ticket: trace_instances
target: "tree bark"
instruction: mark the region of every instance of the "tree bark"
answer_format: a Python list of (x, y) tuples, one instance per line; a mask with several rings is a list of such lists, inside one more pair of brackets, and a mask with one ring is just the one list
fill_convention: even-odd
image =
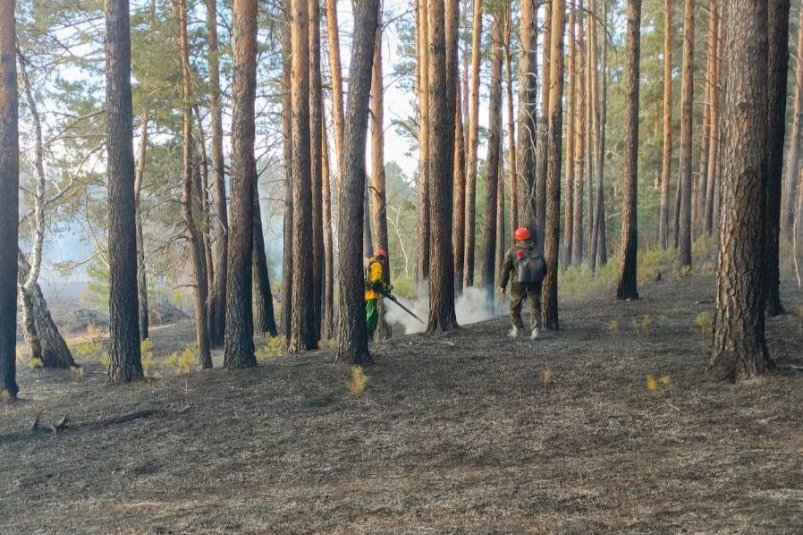
[(226, 318), (224, 368), (248, 368), (256, 366), (253, 338), (252, 291), (252, 266), (254, 193), (256, 180), (256, 164), (254, 156), (256, 76), (257, 20), (257, 4), (250, 0), (232, 0), (233, 22), (233, 57), (234, 65), (231, 170), (230, 187), (230, 218), (228, 249), (228, 279), (226, 299)]
[(363, 207), (365, 184), (365, 156), (373, 51), (379, 13), (379, 0), (364, 0), (355, 5), (355, 32), (352, 50), (350, 81), (348, 92), (348, 111), (345, 131), (343, 169), (339, 186), (340, 207), (338, 213), (338, 242), (340, 254), (339, 286), (340, 292), (340, 308), (338, 334), (338, 361), (356, 364), (365, 364), (373, 362), (369, 352), (365, 311), (362, 245), (359, 233), (347, 230), (360, 228), (363, 218)]
[[(536, 153), (535, 197), (536, 207), (536, 241), (541, 244), (545, 243), (546, 201), (548, 154), (548, 124), (551, 83), (551, 45), (552, 39), (551, 34), (552, 6), (551, 2), (546, 4), (545, 17), (544, 43), (542, 57), (541, 111), (540, 126), (537, 130), (537, 142), (534, 149)], [(522, 108), (520, 101), (520, 114)], [(520, 136), (522, 131), (520, 126)]]
[[(514, 156), (511, 150), (511, 166), (511, 172), (516, 178), (517, 186), (511, 189), (511, 197), (514, 190), (522, 194), (511, 205), (511, 221), (514, 228), (523, 225), (528, 227), (539, 244), (538, 235), (543, 232), (543, 227), (537, 224), (538, 206), (536, 192), (537, 181), (543, 181), (544, 177), (538, 175), (536, 160), (536, 150), (545, 147), (544, 139), (537, 139), (539, 135), (536, 104), (537, 96), (537, 5), (534, 0), (522, 0), (519, 38), (520, 42), (519, 63), (519, 98), (518, 119), (519, 123), (518, 140), (518, 147)], [(508, 109), (511, 124), (513, 110), (511, 74), (508, 67)], [(548, 56), (547, 50), (549, 41), (545, 33), (545, 56)], [(509, 123), (509, 136), (514, 136), (514, 127)], [(542, 118), (541, 126), (545, 130), (546, 120)], [(544, 76), (545, 84), (549, 81)], [(549, 90), (545, 87), (544, 94)]]
[(337, 14), (337, 0), (326, 0), (326, 11), (329, 61), (332, 89), (332, 107), (334, 138), (338, 177), (343, 175), (344, 132), (343, 89), (341, 58), (339, 40), (339, 28)]
[(310, 133), (310, 75), (308, 34), (311, 30), (309, 26), (308, 0), (291, 0), (292, 12), (291, 35), (292, 43), (292, 129), (293, 161), (292, 165), (293, 183), (293, 265), (291, 335), (288, 344), (288, 350), (295, 353), (316, 348), (316, 340), (313, 298), (314, 294), (313, 263), (310, 240), (313, 236), (311, 176)]
[[(505, 10), (503, 34), (504, 38), (504, 57), (506, 92), (505, 96), (507, 108), (507, 129), (509, 180), (510, 216), (512, 231), (517, 227), (517, 221), (522, 220), (519, 216), (519, 196), (526, 201), (528, 189), (525, 184), (519, 184), (518, 178), (516, 144), (516, 131), (514, 110), (512, 66), (512, 35), (510, 7)], [(500, 183), (504, 185), (504, 165), (500, 173)], [(504, 195), (501, 195), (502, 201), (504, 207)], [(497, 275), (501, 269), (496, 269)], [(498, 246), (501, 240), (497, 239)], [(504, 192), (504, 187), (499, 188)], [(527, 0), (523, 3), (527, 5)], [(504, 160), (503, 156), (500, 160)]]
[(564, 69), (563, 52), (565, 21), (565, 0), (552, 0), (551, 28), (550, 77), (547, 166), (546, 209), (545, 245), (544, 252), (548, 271), (542, 289), (543, 314), (544, 326), (553, 331), (559, 329), (558, 302), (558, 258), (560, 231), (560, 217), (562, 121), (562, 104)]
[(681, 88), (681, 134), (680, 157), (680, 202), (678, 247), (682, 266), (691, 266), (692, 220), (691, 204), (692, 196), (692, 172), (693, 102), (693, 82), (695, 26), (695, 0), (685, 0), (682, 79)]
[(272, 337), (278, 336), (278, 330), (276, 325), (274, 313), (273, 298), (267, 261), (262, 223), (258, 184), (258, 180), (254, 185), (253, 242), (252, 262), (254, 293), (254, 308), (255, 312), (254, 327), (259, 332), (268, 334)]
[[(284, 0), (283, 4), (287, 12), (282, 38), (283, 61), (282, 82), (283, 87), (282, 102), (283, 159), (285, 180), (284, 203), (283, 240), (282, 289), (282, 300), (281, 321), (283, 333), (287, 342), (291, 337), (293, 261), (293, 180), (292, 171), (293, 159), (292, 130), (292, 96), (291, 92), (292, 76), (292, 56), (290, 10), (290, 0)], [(332, 69), (334, 82), (334, 66)]]
[(564, 210), (563, 243), (562, 259), (561, 264), (564, 269), (570, 264), (573, 245), (574, 201), (575, 177), (576, 109), (577, 105), (576, 76), (577, 47), (576, 34), (576, 15), (574, 6), (570, 3), (568, 21), (568, 41), (567, 76), (568, 84), (566, 124), (566, 174)]
[(663, 91), (663, 140), (660, 205), (659, 220), (659, 244), (664, 249), (669, 248), (669, 206), (672, 148), (672, 30), (672, 0), (664, 0), (664, 38)]
[(637, 222), (638, 178), (639, 109), (640, 45), (641, 0), (628, 0), (626, 15), (627, 19), (624, 84), (625, 92), (624, 129), (622, 229), (619, 276), (616, 295), (619, 300), (638, 298), (637, 283), (637, 259), (638, 245)]
[(714, 63), (712, 67), (712, 79), (710, 87), (711, 94), (710, 119), (710, 139), (708, 145), (709, 154), (707, 162), (706, 196), (704, 214), (704, 228), (707, 235), (713, 235), (715, 222), (719, 218), (715, 218), (715, 194), (717, 187), (719, 164), (719, 153), (722, 142), (720, 134), (721, 128), (720, 108), (721, 90), (720, 80), (721, 76), (721, 60), (722, 24), (719, 0), (713, 0), (713, 15), (716, 19), (717, 31), (715, 39), (715, 45)]
[(769, 43), (768, 60), (768, 151), (766, 225), (766, 267), (766, 293), (767, 312), (771, 318), (785, 313), (780, 298), (780, 270), (779, 266), (780, 246), (780, 218), (786, 110), (788, 64), (789, 60), (789, 22), (790, 0), (768, 0), (768, 39)]
[(494, 273), (495, 279), (491, 288), (491, 293), (493, 298), (493, 289), (499, 286), (504, 259), (506, 251), (505, 244), (505, 237), (508, 233), (507, 230), (505, 212), (505, 175), (503, 141), (500, 134), (499, 143), (499, 151), (500, 155), (498, 169), (497, 191), (496, 200), (497, 200), (495, 234)]
[(215, 240), (213, 285), (209, 301), (209, 327), (210, 343), (215, 347), (223, 347), (225, 332), (226, 291), (228, 267), (227, 251), (228, 247), (228, 213), (226, 199), (223, 146), (222, 109), (220, 96), (218, 31), (217, 30), (217, 0), (207, 0), (207, 16), (209, 79), (209, 110), (211, 118), (211, 159), (213, 194), (215, 213), (213, 229)]
[(445, 31), (445, 11), (444, 0), (430, 1), (428, 10), (429, 86), (430, 119), (429, 186), (430, 203), (429, 218), (432, 223), (431, 238), (431, 258), (429, 275), (430, 291), (427, 333), (444, 332), (458, 328), (455, 309), (452, 249), (450, 244), (452, 230), (451, 209), (453, 201), (452, 178), (455, 99), (449, 99), (448, 83), (457, 76), (447, 70), (456, 68), (456, 62), (447, 61), (447, 47)]
[(134, 188), (136, 219), (137, 257), (138, 301), (138, 306), (140, 333), (140, 340), (149, 339), (149, 314), (147, 288), (147, 271), (145, 261), (145, 253), (142, 216), (141, 209), (141, 193), (144, 175), (147, 152), (149, 111), (146, 107), (143, 117), (140, 136), (139, 159), (135, 172)]
[(416, 282), (420, 293), (429, 276), (431, 249), (431, 228), (429, 216), (430, 204), (429, 188), (430, 114), (429, 91), (429, 73), (428, 22), (429, 1), (424, 0), (418, 0), (417, 15), (417, 39), (419, 83), (419, 153), (418, 186), (418, 205), (417, 220), (418, 236)]
[(722, 52), (724, 83), (723, 128), (724, 140), (721, 181), (722, 221), (720, 225), (720, 239), (713, 344), (708, 374), (719, 381), (753, 377), (772, 366), (765, 336), (764, 295), (765, 222), (767, 137), (767, 67), (768, 23), (767, 4), (766, 0), (729, 0), (722, 5), (725, 31)]
[[(456, 105), (455, 134), (454, 181), (455, 200), (453, 215), (454, 224), (453, 237), (455, 289), (458, 294), (462, 293), (463, 287), (465, 240), (466, 194), (466, 159), (463, 116), (463, 106)], [(462, 95), (459, 84), (457, 99), (459, 103)]]
[[(384, 158), (384, 95), (382, 57), (382, 8), (380, 4), (380, 12), (375, 39), (371, 87), (370, 115), (371, 135), (371, 161), (372, 165), (371, 180), (372, 215), (375, 240), (375, 246), (384, 250), (390, 254), (388, 240), (388, 233), (386, 207), (386, 196)], [(386, 283), (390, 283), (390, 257), (383, 268), (383, 279)]]
[(799, 14), (797, 47), (796, 52), (797, 59), (795, 71), (795, 81), (794, 85), (795, 91), (793, 103), (792, 123), (786, 159), (786, 186), (782, 214), (782, 227), (784, 240), (792, 241), (795, 218), (795, 207), (800, 171), (800, 157), (799, 153), (801, 142), (801, 126), (803, 122), (803, 9), (799, 9)]
[(487, 306), (492, 307), (495, 283), (495, 266), (496, 244), (498, 209), (497, 202), (499, 175), (501, 139), (501, 79), (503, 58), (502, 51), (503, 44), (500, 17), (499, 13), (494, 13), (491, 31), (491, 69), (489, 105), (489, 126), (487, 164), (488, 164), (483, 233), (484, 245), (482, 260), (483, 287), (486, 293)]
[(309, 40), (309, 49), (310, 91), (309, 95), (310, 107), (309, 121), (310, 143), (310, 156), (312, 240), (312, 285), (313, 291), (311, 305), (313, 317), (313, 331), (312, 338), (317, 342), (320, 338), (322, 314), (324, 255), (322, 202), (323, 204), (322, 185), (322, 151), (323, 103), (321, 63), (320, 16), (320, 0), (308, 0), (309, 26), (308, 36)]
[(704, 84), (704, 102), (700, 162), (700, 171), (698, 179), (698, 186), (694, 191), (693, 216), (694, 227), (699, 226), (705, 234), (705, 216), (706, 198), (708, 187), (708, 160), (711, 150), (712, 134), (712, 100), (714, 93), (713, 82), (715, 78), (715, 68), (717, 60), (717, 33), (718, 23), (716, 0), (710, 0), (708, 12), (707, 54)]
[(134, 190), (133, 121), (132, 114), (130, 21), (128, 0), (108, 0), (105, 4), (106, 36), (105, 42), (106, 58), (106, 89), (108, 193), (110, 296), (110, 331), (108, 376), (111, 381), (125, 383), (142, 379), (143, 375), (140, 353), (138, 318), (136, 253), (136, 224)]
[(202, 213), (200, 202), (194, 183), (194, 164), (192, 128), (192, 78), (189, 60), (189, 45), (187, 31), (187, 9), (185, 0), (175, 0), (179, 29), (179, 42), (182, 68), (183, 86), (182, 114), (183, 118), (183, 156), (182, 160), (183, 174), (182, 210), (193, 267), (193, 293), (197, 353), (200, 365), (205, 369), (212, 367), (209, 338), (207, 328), (207, 299), (208, 293), (205, 255), (203, 250), (202, 235), (196, 224), (196, 217)]
[(576, 106), (576, 117), (577, 125), (575, 129), (577, 138), (575, 144), (576, 153), (575, 160), (576, 169), (575, 180), (573, 221), (572, 228), (573, 232), (571, 256), (571, 264), (577, 266), (583, 264), (585, 238), (584, 225), (584, 196), (585, 174), (586, 107), (585, 74), (585, 46), (584, 23), (585, 13), (584, 0), (580, 0), (579, 8), (580, 14), (577, 18), (577, 55), (575, 60), (577, 97)]
[(475, 250), (476, 191), (478, 158), (477, 154), (479, 139), (479, 91), (480, 79), (482, 20), (482, 0), (473, 0), (472, 39), (472, 55), (469, 103), (469, 118), (468, 133), (465, 220), (464, 273), (463, 278), (464, 288), (474, 285)]
[(323, 122), (322, 135), (322, 171), (323, 203), (322, 208), (324, 231), (324, 285), (322, 311), (321, 340), (328, 340), (334, 336), (334, 315), (333, 310), (334, 300), (334, 264), (331, 199), (331, 174), (330, 153), (326, 122), (326, 113), (324, 112), (322, 118)]
[[(596, 271), (598, 244), (599, 246), (599, 214), (604, 211), (604, 192), (602, 177), (604, 166), (602, 150), (603, 140), (601, 109), (600, 94), (599, 72), (597, 27), (599, 14), (597, 9), (596, 0), (590, 0), (589, 7), (592, 17), (589, 27), (590, 33), (589, 37), (591, 57), (590, 63), (591, 69), (591, 87), (592, 151), (590, 160), (594, 162), (593, 169), (592, 183), (590, 187), (592, 197), (589, 203), (590, 218), (589, 259), (589, 265), (592, 272)], [(603, 204), (602, 209), (599, 203)]]
[[(608, 260), (606, 213), (604, 187), (604, 168), (606, 148), (607, 104), (608, 69), (608, 39), (606, 33), (602, 48), (602, 86), (600, 121), (600, 149), (598, 153), (598, 189), (596, 214), (597, 222), (598, 236), (595, 242), (597, 246), (597, 263), (602, 266), (606, 265)], [(603, 19), (608, 25), (608, 7), (607, 0), (602, 0), (603, 8)]]

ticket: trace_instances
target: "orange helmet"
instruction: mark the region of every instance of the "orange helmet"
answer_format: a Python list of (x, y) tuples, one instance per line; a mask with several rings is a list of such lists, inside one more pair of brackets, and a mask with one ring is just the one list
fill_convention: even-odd
[(517, 229), (514, 234), (515, 241), (525, 241), (531, 239), (531, 233), (529, 229), (525, 227), (521, 227)]
[(383, 249), (378, 249), (374, 252), (374, 256), (378, 258), (382, 258), (387, 259), (388, 257), (387, 252)]

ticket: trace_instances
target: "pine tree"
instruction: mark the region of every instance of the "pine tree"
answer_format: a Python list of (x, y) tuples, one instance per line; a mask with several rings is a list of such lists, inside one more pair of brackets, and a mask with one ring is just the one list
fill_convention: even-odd
[(693, 72), (695, 28), (695, 0), (685, 0), (684, 32), (683, 37), (683, 59), (681, 93), (681, 134), (680, 157), (680, 200), (678, 242), (681, 264), (685, 266), (691, 266), (692, 260), (691, 254), (692, 232), (692, 180), (693, 90)]

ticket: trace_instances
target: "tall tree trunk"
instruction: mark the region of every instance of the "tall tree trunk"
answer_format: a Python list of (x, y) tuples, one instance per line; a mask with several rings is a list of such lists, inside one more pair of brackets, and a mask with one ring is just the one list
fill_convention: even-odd
[(672, 147), (672, 38), (673, 34), (672, 23), (672, 0), (664, 0), (664, 44), (663, 53), (664, 57), (663, 72), (663, 140), (660, 205), (659, 220), (659, 244), (663, 249), (667, 249), (669, 245), (669, 205)]
[[(519, 123), (518, 142), (515, 158), (511, 150), (511, 173), (515, 174), (517, 187), (511, 189), (511, 196), (514, 189), (520, 192), (519, 198), (511, 207), (511, 220), (514, 228), (523, 225), (528, 226), (538, 242), (538, 235), (543, 233), (543, 227), (538, 224), (537, 181), (543, 181), (544, 177), (538, 175), (536, 160), (536, 149), (546, 148), (545, 139), (536, 139), (539, 135), (536, 104), (537, 96), (537, 5), (534, 0), (522, 0), (519, 38), (521, 45), (519, 60), (519, 98), (518, 119)], [(508, 71), (508, 113), (512, 124), (512, 89), (510, 65)], [(545, 56), (548, 56), (548, 37), (545, 33)], [(514, 137), (514, 127), (509, 123), (509, 135)], [(546, 120), (542, 118), (541, 127), (545, 132)], [(543, 94), (548, 93), (548, 88), (544, 88)], [(546, 160), (539, 158), (541, 165)], [(545, 84), (549, 81), (544, 76)]]
[(591, 122), (592, 134), (592, 155), (589, 160), (594, 162), (592, 181), (590, 189), (589, 213), (590, 211), (589, 264), (592, 273), (596, 270), (599, 239), (599, 230), (600, 200), (604, 204), (604, 191), (602, 181), (602, 171), (604, 167), (602, 152), (601, 110), (599, 72), (597, 27), (599, 14), (595, 0), (590, 0), (589, 7), (592, 19), (589, 25), (590, 33), (589, 37), (591, 57), (590, 61), (591, 71), (591, 92), (590, 96), (592, 104)]
[(623, 177), (622, 232), (619, 277), (616, 294), (618, 299), (637, 299), (637, 256), (638, 246), (637, 223), (639, 120), (640, 34), (641, 12), (641, 0), (628, 0), (626, 15), (627, 19), (624, 84), (625, 89), (624, 148), (623, 160), (624, 166)]
[[(453, 214), (454, 226), (452, 240), (453, 244), (455, 285), (457, 294), (462, 293), (463, 285), (465, 241), (466, 191), (466, 159), (463, 116), (463, 106), (458, 104), (456, 107), (455, 134), (454, 182), (455, 200)], [(458, 94), (457, 98), (459, 104), (461, 98), (461, 89), (459, 83), (457, 87)]]
[(712, 85), (714, 78), (714, 70), (717, 60), (717, 29), (716, 0), (710, 0), (708, 12), (707, 54), (704, 84), (704, 99), (703, 122), (700, 159), (700, 170), (698, 180), (698, 187), (694, 190), (693, 215), (693, 222), (695, 227), (699, 226), (705, 234), (705, 210), (708, 185), (708, 160), (710, 153), (712, 125), (712, 99), (714, 92)]
[(479, 139), (479, 91), (480, 79), (482, 20), (482, 0), (473, 0), (471, 81), (470, 81), (467, 165), (465, 213), (465, 247), (464, 274), (463, 279), (464, 287), (474, 286), (475, 247), (476, 191), (478, 158), (477, 154)]
[[(600, 119), (600, 149), (598, 153), (598, 190), (596, 216), (598, 233), (595, 242), (597, 246), (597, 263), (601, 266), (606, 265), (608, 260), (606, 214), (604, 188), (604, 168), (606, 148), (607, 104), (608, 69), (608, 39), (606, 33), (603, 40), (602, 51), (602, 78), (601, 85), (602, 89)], [(602, 0), (603, 8), (603, 20), (608, 24), (608, 0)]]
[(356, 4), (355, 15), (355, 32), (352, 50), (350, 80), (348, 92), (348, 112), (345, 130), (343, 168), (340, 183), (338, 220), (338, 242), (340, 254), (339, 286), (340, 292), (340, 308), (338, 334), (338, 360), (356, 364), (372, 363), (369, 351), (365, 311), (362, 245), (357, 233), (346, 229), (358, 229), (362, 223), (365, 182), (365, 154), (373, 53), (379, 13), (379, 0), (365, 0)]
[(332, 94), (332, 108), (335, 149), (338, 177), (343, 175), (344, 135), (343, 87), (341, 58), (339, 40), (339, 28), (337, 14), (337, 0), (326, 0), (326, 11), (328, 44), (329, 64), (331, 76)]
[[(506, 90), (508, 155), (511, 223), (512, 230), (516, 228), (519, 220), (519, 196), (526, 201), (527, 195), (527, 189), (525, 184), (518, 184), (515, 119), (514, 112), (512, 66), (512, 34), (510, 9), (508, 5), (504, 11), (504, 21), (502, 34), (504, 39), (504, 58)], [(503, 169), (499, 181), (504, 185), (504, 176)], [(501, 264), (496, 271), (498, 275), (500, 272)], [(499, 247), (499, 238), (496, 243)], [(500, 188), (504, 191), (504, 187)]]
[[(30, 323), (30, 327), (24, 328), (24, 332), (30, 330), (35, 333), (39, 354), (37, 358), (41, 359), (45, 368), (60, 368), (64, 369), (76, 366), (71, 353), (52, 318), (39, 283), (34, 283), (30, 290), (22, 288), (20, 290), (24, 300), (23, 313), (23, 323)], [(21, 252), (18, 256), (20, 280), (24, 280), (30, 273), (31, 265)]]
[(551, 17), (550, 76), (547, 165), (546, 218), (544, 253), (548, 271), (542, 289), (543, 315), (544, 325), (547, 329), (555, 330), (559, 328), (558, 305), (558, 258), (560, 231), (560, 217), (562, 121), (562, 104), (564, 69), (563, 52), (565, 21), (565, 0), (553, 0)]
[(278, 336), (278, 330), (275, 322), (273, 300), (263, 232), (259, 194), (258, 181), (254, 185), (253, 242), (252, 262), (254, 293), (254, 307), (255, 313), (254, 324), (256, 331), (268, 334), (273, 337)]
[(708, 369), (709, 375), (718, 380), (733, 380), (753, 377), (772, 365), (765, 337), (764, 294), (764, 261), (767, 137), (767, 58), (768, 20), (766, 0), (729, 0), (722, 5), (725, 31), (722, 49), (725, 88), (723, 114), (724, 147), (721, 180), (723, 218), (720, 227), (720, 242), (712, 354)]
[[(540, 127), (537, 131), (536, 162), (535, 190), (536, 204), (536, 236), (540, 235), (538, 242), (544, 244), (546, 239), (546, 200), (548, 155), (548, 124), (551, 84), (551, 40), (552, 2), (546, 4), (545, 13), (545, 28), (544, 32), (542, 60), (541, 109)], [(520, 102), (520, 114), (522, 108)], [(524, 17), (524, 10), (521, 16)]]
[(431, 228), (429, 216), (430, 206), (429, 184), (430, 118), (431, 111), (428, 88), (429, 84), (429, 76), (428, 17), (429, 3), (425, 0), (418, 0), (417, 7), (417, 38), (419, 85), (418, 83), (419, 101), (419, 157), (418, 180), (418, 202), (417, 221), (418, 235), (416, 284), (420, 292), (429, 276), (431, 249)]
[(714, 64), (712, 66), (712, 78), (710, 86), (711, 96), (710, 139), (708, 144), (709, 154), (707, 161), (706, 198), (704, 212), (704, 227), (706, 234), (710, 236), (714, 233), (715, 217), (715, 198), (717, 189), (718, 173), (720, 167), (719, 154), (722, 141), (720, 134), (721, 128), (720, 102), (722, 91), (720, 83), (721, 75), (721, 62), (722, 24), (719, 0), (712, 0), (712, 14), (716, 19), (717, 30), (715, 40)]
[(255, 122), (257, 23), (257, 7), (255, 2), (248, 0), (232, 0), (234, 81), (232, 91), (233, 106), (230, 199), (231, 214), (228, 247), (228, 279), (226, 299), (226, 318), (224, 368), (248, 368), (256, 366), (253, 337), (252, 287), (253, 223), (254, 197), (256, 178), (256, 164), (254, 156)]
[(501, 274), (506, 250), (505, 245), (505, 236), (508, 234), (506, 225), (505, 208), (505, 182), (503, 178), (505, 174), (503, 140), (500, 134), (499, 143), (500, 147), (499, 150), (500, 154), (496, 196), (497, 204), (496, 210), (497, 214), (495, 229), (495, 241), (494, 272), (495, 280), (493, 281), (492, 292), (494, 287), (498, 287), (501, 280)]
[(364, 199), (363, 201), (364, 205), (363, 212), (364, 216), (363, 221), (363, 256), (366, 258), (372, 257), (374, 250), (373, 235), (371, 229), (371, 208), (369, 190), (370, 186), (368, 177), (366, 175), (365, 184)]
[(482, 259), (483, 286), (487, 294), (486, 298), (488, 306), (492, 308), (493, 302), (495, 279), (495, 264), (497, 224), (498, 210), (497, 205), (500, 159), (501, 110), (502, 104), (501, 99), (502, 47), (502, 31), (499, 13), (494, 13), (491, 31), (491, 69), (489, 107), (489, 126), (487, 163), (488, 167), (484, 217), (484, 230), (483, 234), (484, 244)]
[(782, 213), (782, 223), (783, 237), (788, 241), (792, 241), (795, 218), (796, 193), (799, 186), (800, 164), (801, 126), (803, 122), (803, 9), (799, 9), (798, 36), (796, 54), (797, 58), (795, 74), (793, 109), (789, 146), (787, 150), (786, 188)]
[(146, 267), (142, 216), (141, 209), (141, 193), (144, 177), (148, 140), (148, 133), (149, 111), (146, 106), (142, 121), (140, 136), (139, 158), (135, 172), (134, 188), (136, 216), (137, 262), (138, 295), (140, 335), (140, 340), (149, 339), (149, 314), (147, 288), (147, 271)]
[[(136, 254), (136, 221), (134, 191), (133, 120), (132, 116), (130, 23), (128, 0), (108, 0), (105, 4), (106, 34), (105, 44), (106, 56), (106, 89), (108, 193), (110, 308), (109, 379), (113, 382), (130, 382), (143, 378), (140, 351), (138, 317)], [(15, 317), (4, 313), (4, 318)], [(0, 167), (6, 170), (5, 164)]]
[(568, 86), (566, 124), (566, 174), (563, 237), (563, 253), (561, 265), (564, 269), (570, 264), (573, 245), (574, 200), (575, 180), (575, 150), (576, 136), (575, 132), (577, 99), (576, 82), (577, 78), (576, 73), (577, 50), (576, 31), (576, 13), (575, 8), (573, 4), (569, 5), (568, 27), (568, 61), (567, 72)]
[(212, 178), (215, 217), (213, 226), (215, 239), (213, 284), (209, 301), (209, 328), (210, 343), (215, 347), (223, 347), (225, 332), (226, 288), (227, 282), (228, 216), (224, 168), (222, 115), (219, 74), (219, 54), (217, 23), (217, 0), (206, 0), (207, 12), (209, 87), (209, 111), (211, 119), (211, 156)]
[(768, 38), (769, 42), (768, 61), (768, 150), (766, 226), (766, 250), (765, 257), (767, 314), (772, 317), (785, 313), (780, 298), (780, 271), (779, 266), (780, 244), (780, 217), (786, 109), (788, 65), (789, 57), (789, 22), (790, 0), (768, 0)]
[(309, 107), (310, 154), (312, 241), (312, 299), (311, 304), (313, 319), (313, 337), (315, 341), (320, 339), (322, 312), (324, 257), (322, 199), (322, 140), (323, 118), (323, 100), (321, 70), (320, 9), (320, 0), (308, 0), (309, 26), (308, 36), (309, 40), (309, 60), (310, 80)]
[(311, 30), (309, 24), (308, 0), (291, 0), (292, 21), (291, 26), (292, 38), (292, 131), (293, 161), (292, 165), (293, 183), (293, 264), (291, 334), (287, 348), (292, 353), (316, 348), (316, 343), (313, 297), (314, 293), (313, 264), (309, 241), (313, 235), (310, 144), (310, 75), (308, 34)]
[(207, 297), (208, 293), (206, 269), (206, 260), (203, 248), (202, 236), (195, 219), (202, 213), (200, 200), (195, 191), (193, 146), (192, 127), (192, 78), (189, 60), (189, 45), (187, 31), (187, 9), (185, 0), (176, 0), (176, 8), (179, 26), (179, 42), (182, 66), (183, 88), (182, 114), (183, 118), (183, 156), (182, 160), (183, 174), (182, 210), (193, 267), (193, 289), (196, 341), (199, 363), (204, 368), (211, 368), (212, 364), (207, 326)]
[[(379, 22), (376, 33), (373, 57), (370, 110), (372, 168), (370, 189), (372, 200), (372, 211), (375, 242), (375, 246), (389, 252), (386, 206), (386, 196), (384, 158), (384, 96), (382, 58), (382, 8), (380, 4)], [(383, 269), (383, 279), (386, 283), (390, 283), (390, 258)]]
[[(282, 300), (281, 321), (283, 333), (286, 341), (290, 340), (292, 329), (291, 321), (292, 313), (293, 251), (293, 180), (292, 171), (293, 159), (292, 130), (292, 51), (290, 23), (290, 0), (284, 0), (283, 4), (287, 12), (282, 38), (283, 61), (282, 82), (283, 87), (282, 102), (283, 159), (285, 180), (284, 201), (283, 244), (282, 285)], [(334, 82), (334, 67), (333, 69), (333, 84)]]
[(207, 290), (206, 308), (207, 324), (207, 334), (209, 330), (209, 293), (214, 284), (214, 264), (211, 231), (210, 233), (211, 207), (209, 195), (210, 188), (209, 175), (209, 158), (207, 154), (205, 132), (199, 109), (197, 104), (194, 108), (198, 131), (197, 148), (200, 154), (198, 161), (194, 167), (195, 175), (195, 194), (199, 200), (201, 225), (201, 234), (206, 268)]
[(579, 8), (580, 14), (577, 18), (577, 54), (575, 59), (577, 96), (576, 107), (576, 118), (577, 124), (575, 129), (577, 138), (575, 144), (576, 153), (575, 160), (576, 169), (575, 180), (573, 222), (573, 229), (571, 260), (571, 265), (581, 265), (583, 261), (583, 249), (585, 241), (584, 232), (584, 195), (585, 173), (586, 108), (585, 73), (585, 47), (584, 24), (585, 12), (584, 1), (580, 0)]
[(334, 315), (333, 311), (334, 301), (334, 259), (332, 226), (331, 177), (330, 151), (326, 123), (326, 115), (324, 111), (322, 119), (323, 123), (322, 134), (322, 175), (323, 197), (322, 212), (323, 216), (324, 260), (324, 285), (322, 309), (321, 340), (331, 339), (334, 335)]
[(593, 1), (589, 0), (586, 15), (586, 75), (585, 79), (586, 87), (586, 149), (585, 153), (586, 169), (586, 210), (584, 234), (584, 256), (588, 259), (588, 253), (591, 249), (591, 239), (594, 220), (595, 176), (594, 172), (595, 158), (594, 137), (596, 132), (595, 127), (596, 118), (595, 114), (594, 87), (596, 71), (596, 58), (595, 54), (596, 42), (594, 35), (596, 21)]
[(691, 266), (692, 218), (691, 206), (692, 194), (692, 163), (693, 111), (693, 82), (695, 23), (695, 0), (685, 0), (683, 55), (681, 98), (681, 112), (680, 183), (681, 193), (680, 197), (679, 230), (678, 242), (681, 264), (685, 266)]
[[(455, 101), (453, 88), (450, 96), (448, 84), (456, 82), (456, 61), (449, 61), (447, 50), (453, 43), (446, 44), (445, 0), (430, 1), (428, 10), (429, 86), (430, 120), (429, 183), (430, 207), (429, 216), (432, 223), (431, 238), (431, 258), (429, 275), (430, 287), (429, 312), (427, 333), (444, 332), (457, 328), (455, 308), (452, 249), (450, 244), (452, 228), (451, 209), (453, 201), (452, 180), (453, 162)], [(457, 32), (453, 31), (453, 37), (455, 45)]]

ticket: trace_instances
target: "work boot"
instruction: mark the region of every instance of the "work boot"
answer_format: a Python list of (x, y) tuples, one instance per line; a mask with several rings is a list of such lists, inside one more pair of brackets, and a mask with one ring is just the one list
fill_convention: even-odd
[(534, 327), (536, 328), (533, 328), (530, 335), (530, 339), (533, 340), (538, 339), (540, 336), (540, 330), (538, 327)]
[(514, 325), (508, 333), (508, 336), (511, 338), (517, 338), (519, 334), (519, 329), (515, 326)]

